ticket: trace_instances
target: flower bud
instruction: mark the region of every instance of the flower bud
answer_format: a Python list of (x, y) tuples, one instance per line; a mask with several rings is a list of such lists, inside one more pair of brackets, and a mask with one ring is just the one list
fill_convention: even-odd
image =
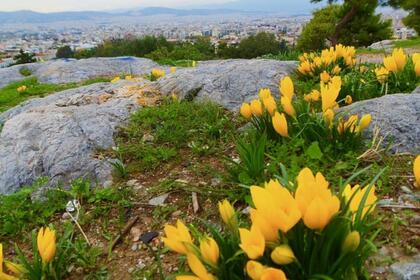
[(295, 256), (291, 248), (287, 245), (280, 245), (282, 246), (278, 246), (272, 251), (271, 256), (271, 260), (272, 258), (273, 262), (279, 265), (286, 265), (291, 263), (295, 261)]
[(343, 243), (342, 248), (343, 253), (347, 253), (356, 251), (360, 244), (360, 235), (358, 231), (352, 231), (352, 232), (348, 234)]

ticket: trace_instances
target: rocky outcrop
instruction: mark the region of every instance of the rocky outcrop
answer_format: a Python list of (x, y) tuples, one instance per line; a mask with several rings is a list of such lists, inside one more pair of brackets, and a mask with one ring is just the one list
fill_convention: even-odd
[(0, 193), (9, 193), (18, 190), (21, 186), (33, 183), (39, 176), (47, 176), (52, 184), (64, 182), (80, 177), (85, 177), (104, 184), (110, 178), (112, 168), (109, 160), (93, 156), (98, 149), (110, 149), (114, 144), (113, 139), (116, 129), (125, 122), (131, 113), (139, 107), (137, 97), (143, 92), (145, 81), (140, 79), (135, 81), (122, 81), (116, 84), (106, 83), (95, 84), (65, 91), (42, 98), (31, 100), (0, 115), (0, 122), (5, 122), (0, 132)]
[(290, 61), (264, 60), (260, 59), (250, 60), (239, 60), (229, 60), (200, 62), (196, 68), (186, 68), (176, 72), (161, 79), (156, 83), (157, 89), (166, 94), (176, 93), (181, 98), (203, 100), (209, 99), (231, 110), (236, 110), (243, 102), (255, 98), (260, 88), (269, 88), (278, 96), (278, 84), (280, 79), (294, 70), (297, 64), (296, 62)]
[(353, 113), (360, 115), (368, 113), (372, 114), (372, 123), (367, 131), (367, 135), (372, 135), (373, 128), (378, 127), (380, 131), (380, 135), (384, 138), (384, 144), (391, 144), (391, 150), (395, 152), (407, 152), (415, 154), (420, 154), (420, 86), (411, 94), (398, 94), (386, 95), (378, 98), (357, 102), (349, 106), (343, 108), (341, 111)]
[(24, 67), (28, 68), (32, 72), (32, 76), (38, 77), (40, 82), (57, 84), (64, 83), (79, 82), (91, 78), (107, 76), (113, 76), (123, 74), (133, 74), (138, 75), (150, 73), (151, 69), (160, 65), (148, 59), (132, 57), (115, 57), (113, 58), (92, 58), (79, 60), (71, 59), (62, 59), (47, 61), (47, 62), (18, 65), (6, 68), (0, 69), (0, 88), (12, 82), (26, 78), (20, 74), (19, 70)]

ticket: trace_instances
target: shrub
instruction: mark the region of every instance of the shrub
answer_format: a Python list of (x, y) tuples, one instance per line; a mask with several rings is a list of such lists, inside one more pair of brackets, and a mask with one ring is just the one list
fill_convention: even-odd
[(27, 67), (23, 67), (19, 69), (19, 72), (21, 75), (26, 77), (32, 75), (32, 71), (28, 68)]
[(56, 56), (56, 58), (73, 58), (75, 54), (73, 50), (70, 46), (66, 45), (67, 46), (63, 46), (57, 49)]

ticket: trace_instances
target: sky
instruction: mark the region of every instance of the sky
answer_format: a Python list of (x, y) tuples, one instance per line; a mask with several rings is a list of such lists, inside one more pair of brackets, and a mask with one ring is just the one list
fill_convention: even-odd
[(317, 6), (312, 4), (311, 5), (310, 0), (151, 0), (61, 0), (0, 0), (0, 11), (6, 11), (29, 10), (40, 12), (80, 11), (90, 11), (94, 10), (98, 11), (119, 10), (129, 9), (133, 8), (138, 9), (151, 6), (155, 6), (178, 8), (225, 8), (241, 10), (245, 10), (274, 11), (287, 13), (306, 12)]

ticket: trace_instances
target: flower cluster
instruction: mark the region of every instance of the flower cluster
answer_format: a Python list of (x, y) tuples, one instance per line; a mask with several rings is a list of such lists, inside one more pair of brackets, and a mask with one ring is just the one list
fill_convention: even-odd
[(155, 80), (156, 80), (165, 76), (165, 74), (166, 74), (164, 70), (157, 68), (153, 68), (151, 71), (151, 77)]
[[(56, 254), (57, 245), (56, 244), (56, 236), (55, 231), (47, 227), (39, 230), (36, 240), (36, 244), (38, 253), (42, 261), (42, 269), (46, 269), (48, 264), (52, 261)], [(0, 242), (0, 279), (8, 280), (29, 279), (33, 279), (27, 276), (29, 276), (30, 267), (26, 267), (30, 264), (26, 260), (21, 264), (14, 263), (9, 261), (4, 261), (3, 256), (3, 247)], [(7, 274), (3, 271), (3, 261), (8, 271), (10, 271), (14, 276)]]
[(334, 75), (338, 75), (343, 69), (348, 68), (354, 66), (356, 62), (355, 55), (355, 48), (350, 46), (344, 46), (339, 44), (334, 47), (327, 49), (323, 50), (320, 55), (316, 53), (305, 53), (299, 58), (300, 62), (297, 70), (300, 75), (305, 76), (311, 77), (315, 77), (324, 72), (328, 74)]
[(404, 71), (409, 64), (407, 63), (411, 60), (411, 65), (413, 65), (414, 70), (407, 70), (410, 71), (414, 71), (416, 77), (420, 77), (420, 53), (416, 53), (411, 56), (411, 58), (408, 57), (401, 48), (396, 48), (398, 49), (394, 49), (391, 55), (384, 57), (383, 61), (383, 65), (380, 66), (375, 69), (375, 74), (377, 79), (380, 84), (384, 84), (388, 79), (391, 73), (392, 74), (396, 75)]
[(17, 92), (21, 93), (26, 91), (27, 90), (27, 86), (23, 85), (17, 88)]
[[(340, 194), (334, 193), (329, 183), (321, 173), (314, 174), (309, 168), (304, 168), (297, 177), (295, 185), (284, 186), (277, 180), (271, 180), (262, 186), (252, 186), (250, 190), (252, 203), (249, 213), (251, 223), (249, 227), (241, 227), (234, 209), (227, 200), (218, 204), (221, 217), (231, 234), (225, 235), (224, 239), (231, 238), (231, 243), (221, 238), (222, 234), (217, 233), (219, 244), (212, 238), (205, 235), (199, 242), (199, 246), (195, 245), (189, 230), (179, 219), (176, 226), (166, 225), (163, 243), (173, 251), (186, 256), (189, 267), (194, 276), (188, 275), (177, 276), (176, 280), (197, 279), (230, 279), (221, 271), (228, 261), (232, 266), (239, 261), (249, 277), (254, 280), (267, 279), (286, 279), (286, 275), (292, 279), (309, 279), (312, 274), (324, 274), (334, 279), (341, 279), (346, 272), (354, 269), (353, 265), (360, 256), (356, 252), (366, 245), (366, 230), (359, 226), (373, 210), (377, 201), (374, 184), (364, 187), (347, 185)], [(226, 256), (223, 244), (238, 243), (235, 251)], [(312, 266), (322, 257), (329, 256), (331, 263), (320, 263), (318, 269)], [(341, 263), (341, 258), (346, 258), (349, 262)], [(341, 278), (334, 278), (336, 272)], [(232, 238), (238, 233), (239, 239)], [(244, 255), (246, 258), (237, 258)]]

